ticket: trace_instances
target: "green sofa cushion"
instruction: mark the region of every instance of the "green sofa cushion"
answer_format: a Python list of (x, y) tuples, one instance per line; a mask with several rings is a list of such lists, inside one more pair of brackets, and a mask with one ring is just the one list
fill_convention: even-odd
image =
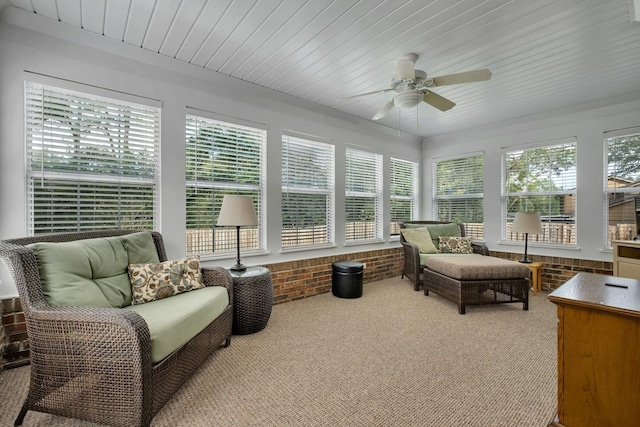
[(45, 300), (52, 306), (83, 306), (121, 308), (130, 304), (132, 291), (127, 269), (129, 263), (140, 263), (159, 262), (152, 236), (148, 231), (126, 235), (57, 243), (42, 242), (29, 245), (36, 257)]
[(433, 243), (433, 241), (427, 228), (425, 227), (421, 227), (417, 228), (405, 228), (400, 230), (403, 236), (407, 242), (414, 244), (417, 246), (420, 253), (429, 254), (436, 253), (438, 252), (437, 248)]
[(410, 229), (420, 228), (424, 227), (428, 230), (431, 237), (433, 244), (437, 249), (439, 245), (439, 236), (460, 236), (460, 231), (459, 227), (457, 223), (433, 224), (407, 223), (403, 227)]
[(433, 243), (437, 249), (439, 245), (439, 236), (460, 236), (460, 231), (459, 227), (457, 223), (449, 223), (447, 224), (430, 224), (426, 225), (427, 228), (431, 236)]
[(153, 363), (159, 362), (188, 342), (220, 315), (229, 304), (228, 293), (226, 287), (216, 286), (211, 286), (143, 304), (130, 306), (124, 308), (137, 312), (146, 322), (150, 331), (152, 356)]

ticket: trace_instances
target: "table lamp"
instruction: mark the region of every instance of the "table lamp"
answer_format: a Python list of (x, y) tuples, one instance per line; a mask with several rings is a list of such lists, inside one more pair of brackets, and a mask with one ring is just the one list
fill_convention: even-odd
[(233, 271), (245, 271), (246, 267), (240, 262), (240, 226), (253, 226), (258, 225), (258, 221), (252, 197), (248, 196), (228, 195), (224, 195), (220, 212), (218, 216), (217, 226), (235, 226), (237, 229), (237, 263), (229, 269)]
[(511, 232), (521, 233), (525, 233), (525, 244), (524, 257), (519, 261), (522, 263), (532, 263), (532, 261), (528, 259), (527, 253), (528, 249), (528, 234), (539, 234), (543, 233), (542, 225), (539, 213), (535, 213), (517, 212), (511, 228)]

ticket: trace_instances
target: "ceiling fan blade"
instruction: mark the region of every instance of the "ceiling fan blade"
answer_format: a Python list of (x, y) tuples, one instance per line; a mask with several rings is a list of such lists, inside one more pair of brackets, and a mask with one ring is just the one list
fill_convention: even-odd
[(395, 59), (394, 64), (396, 69), (396, 73), (399, 79), (402, 80), (415, 81), (415, 65), (413, 61), (405, 59)]
[(394, 105), (394, 100), (392, 99), (387, 103), (373, 116), (372, 120), (377, 120), (381, 119), (386, 116), (386, 115), (391, 109)]
[(481, 70), (476, 70), (464, 72), (442, 76), (433, 78), (433, 82), (435, 86), (451, 85), (456, 84), (466, 83), (489, 80), (493, 74), (487, 69), (479, 69)]
[(386, 88), (388, 89), (383, 89), (365, 93), (358, 94), (342, 98), (339, 99), (343, 100), (350, 99), (369, 95), (385, 93), (394, 90), (391, 88)]
[(441, 111), (446, 111), (452, 108), (457, 104), (433, 92), (429, 91), (424, 94), (423, 101), (433, 106)]

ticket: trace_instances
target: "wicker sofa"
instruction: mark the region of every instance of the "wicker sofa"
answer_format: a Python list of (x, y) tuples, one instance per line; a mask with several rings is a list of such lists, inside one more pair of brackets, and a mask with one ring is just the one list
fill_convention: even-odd
[[(404, 253), (404, 261), (402, 274), (401, 278), (407, 277), (413, 282), (415, 291), (418, 291), (423, 285), (423, 274), (424, 264), (421, 260), (420, 251), (416, 245), (406, 241), (401, 232), (400, 235), (400, 241), (403, 247)], [(425, 227), (434, 229), (440, 225), (449, 225), (453, 223), (443, 221), (417, 220), (415, 221), (399, 221), (398, 223), (401, 229), (412, 227)], [(486, 245), (477, 243), (472, 243), (473, 252), (479, 254), (489, 256), (490, 252)], [(465, 231), (464, 224), (458, 223), (458, 231), (457, 235), (461, 237), (465, 237)], [(433, 237), (438, 235), (435, 233), (431, 233)]]
[[(116, 426), (148, 426), (155, 415), (216, 348), (229, 345), (232, 327), (233, 287), (230, 274), (223, 268), (210, 268), (201, 270), (205, 287), (140, 305), (147, 306), (163, 303), (175, 304), (183, 297), (179, 312), (191, 310), (195, 298), (206, 301), (212, 295), (224, 295), (222, 304), (218, 296), (217, 308), (221, 312), (185, 343), (174, 349), (163, 349), (168, 355), (159, 357), (151, 327), (140, 313), (127, 308), (51, 305), (42, 284), (36, 256), (30, 245), (39, 242), (52, 242), (70, 246), (86, 239), (101, 241), (128, 237), (132, 232), (121, 230), (54, 234), (0, 241), (0, 255), (10, 271), (18, 289), (26, 320), (29, 339), (31, 363), (31, 380), (27, 397), (14, 425), (21, 425), (28, 410), (48, 413)], [(159, 262), (167, 261), (167, 257), (161, 235), (156, 232), (147, 232), (152, 236), (151, 253), (155, 249)], [(184, 318), (175, 320), (174, 335), (180, 339), (184, 334)], [(160, 316), (163, 322), (171, 315), (166, 305)]]

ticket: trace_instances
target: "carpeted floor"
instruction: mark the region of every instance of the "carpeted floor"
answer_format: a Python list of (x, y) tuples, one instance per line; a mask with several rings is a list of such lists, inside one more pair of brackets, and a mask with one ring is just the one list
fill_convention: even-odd
[[(556, 310), (543, 293), (530, 294), (530, 310), (522, 311), (522, 304), (468, 307), (466, 315), (459, 315), (456, 305), (432, 294), (426, 298), (422, 292), (414, 292), (411, 282), (396, 278), (365, 284), (363, 298), (341, 299), (328, 294), (275, 306), (267, 328), (256, 334), (233, 337), (231, 347), (216, 352), (153, 420), (152, 426), (412, 426), (535, 427), (546, 426), (556, 410)], [(29, 367), (4, 371), (0, 376), (0, 426), (12, 425), (27, 391)], [(23, 426), (88, 426), (92, 424), (29, 411)]]

